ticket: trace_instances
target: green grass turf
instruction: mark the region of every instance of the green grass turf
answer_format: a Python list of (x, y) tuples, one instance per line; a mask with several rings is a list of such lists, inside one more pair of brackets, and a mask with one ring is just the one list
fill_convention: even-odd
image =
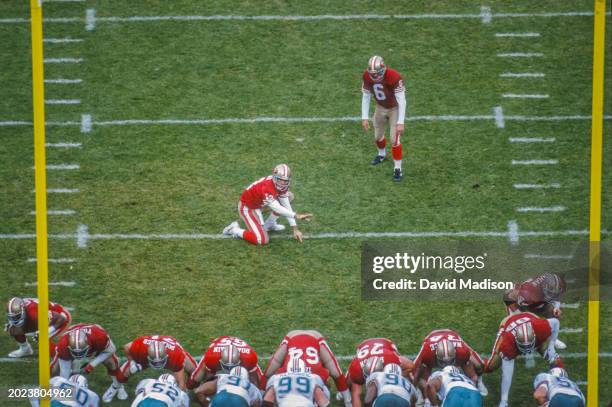
[[(77, 126), (47, 127), (47, 142), (81, 142), (82, 149), (47, 149), (47, 163), (80, 163), (80, 171), (48, 171), (48, 188), (80, 188), (79, 195), (49, 194), (48, 209), (75, 209), (76, 217), (49, 217), (50, 233), (73, 233), (83, 223), (94, 233), (216, 233), (237, 216), (236, 205), (241, 189), (283, 160), (294, 169), (295, 208), (316, 213), (313, 222), (300, 226), (307, 235), (329, 232), (450, 231), (506, 231), (509, 219), (516, 219), (520, 230), (585, 230), (588, 225), (588, 184), (590, 121), (528, 122), (507, 121), (503, 130), (490, 121), (443, 122), (407, 121), (405, 181), (392, 184), (390, 162), (373, 169), (368, 163), (374, 153), (370, 134), (363, 134), (358, 122), (290, 124), (234, 124), (199, 126), (96, 126), (85, 136)], [(45, 67), (46, 78), (83, 78), (82, 85), (46, 85), (47, 98), (82, 99), (82, 106), (46, 106), (48, 121), (77, 121), (87, 112), (96, 120), (180, 118), (323, 117), (358, 116), (360, 111), (360, 75), (369, 55), (380, 52), (407, 79), (408, 117), (445, 114), (491, 115), (493, 106), (503, 106), (506, 115), (590, 115), (592, 24), (591, 17), (494, 19), (488, 26), (479, 20), (235, 21), (131, 23), (98, 22), (94, 31), (85, 32), (83, 23), (45, 23), (45, 38), (84, 38), (77, 44), (45, 44), (45, 56), (84, 58), (83, 64), (50, 64)], [(51, 280), (76, 280), (75, 288), (50, 287), (51, 299), (76, 308), (74, 321), (99, 323), (108, 329), (118, 346), (144, 333), (172, 333), (196, 356), (217, 335), (234, 334), (248, 340), (262, 356), (270, 354), (287, 330), (309, 326), (323, 332), (338, 355), (349, 355), (363, 338), (382, 335), (394, 339), (403, 353), (416, 354), (423, 338), (432, 328), (453, 327), (479, 352), (489, 352), (503, 309), (500, 303), (464, 303), (370, 302), (361, 300), (359, 272), (361, 239), (308, 240), (302, 246), (288, 239), (274, 239), (269, 247), (255, 248), (234, 240), (97, 240), (78, 250), (74, 240), (50, 240), (50, 257), (76, 257), (75, 265), (50, 265)], [(110, 0), (103, 3), (46, 3), (45, 17), (84, 17), (86, 7), (96, 7), (96, 16), (241, 14), (260, 15), (479, 13), (481, 3), (471, 2), (285, 2), (280, 3), (163, 1), (131, 2)], [(0, 234), (34, 232), (33, 155), (31, 127), (0, 127)], [(31, 120), (29, 25), (0, 23), (0, 36), (8, 46), (0, 47), (0, 120)], [(0, 297), (35, 295), (35, 289), (22, 287), (35, 279), (35, 266), (25, 261), (36, 254), (33, 240), (0, 240), (0, 266), (6, 283), (0, 288)], [(492, 3), (492, 12), (587, 11), (593, 7), (589, 1)], [(36, 381), (36, 362), (22, 363), (0, 363), (0, 382), (4, 387)], [(610, 127), (607, 121), (604, 154), (603, 228), (611, 229), (612, 216)], [(517, 405), (528, 405), (534, 370), (526, 370), (520, 362), (510, 398)], [(0, 18), (28, 17), (27, 2), (10, 1), (0, 4)], [(604, 301), (601, 316), (601, 351), (610, 352), (610, 305)], [(586, 305), (565, 310), (564, 327), (586, 327)], [(601, 402), (610, 400), (610, 358), (600, 359)], [(567, 206), (566, 212), (540, 215), (515, 213), (518, 206)], [(559, 165), (547, 167), (512, 167), (511, 159), (559, 159)], [(574, 380), (586, 381), (586, 359), (569, 359), (565, 362)], [(571, 352), (586, 352), (586, 333), (562, 335)], [(548, 93), (551, 99), (539, 101), (501, 99), (501, 93)], [(555, 190), (514, 190), (512, 184), (560, 182), (563, 187)], [(557, 137), (555, 144), (509, 144), (508, 137)], [(543, 58), (509, 60), (496, 57), (499, 52), (543, 52)], [(543, 79), (500, 79), (500, 72), (545, 72)], [(485, 377), (491, 393), (486, 405), (497, 405), (500, 374)], [(93, 373), (92, 387), (101, 394), (109, 382), (102, 368)], [(495, 32), (541, 32), (540, 38), (495, 38)], [(15, 345), (6, 339), (0, 342), (0, 354), (7, 354)], [(610, 114), (610, 87), (606, 89), (606, 114)], [(606, 72), (610, 73), (612, 58), (608, 52)]]

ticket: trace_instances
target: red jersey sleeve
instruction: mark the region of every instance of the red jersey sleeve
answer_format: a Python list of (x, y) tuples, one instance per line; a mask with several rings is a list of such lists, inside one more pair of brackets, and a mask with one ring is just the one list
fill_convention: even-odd
[(65, 360), (69, 361), (73, 359), (68, 349), (69, 336), (68, 335), (64, 335), (59, 341), (56, 349), (59, 358)]
[(359, 360), (355, 357), (351, 362), (348, 369), (347, 374), (349, 380), (353, 383), (363, 385), (365, 383), (361, 366)]
[(141, 365), (145, 366), (148, 365), (147, 356), (147, 347), (144, 343), (144, 341), (147, 337), (143, 336), (135, 339), (132, 343), (129, 350), (129, 354), (131, 358)]
[(91, 331), (88, 337), (89, 342), (93, 352), (97, 354), (105, 350), (107, 346), (110, 339), (106, 331), (100, 327), (93, 325)]
[(511, 332), (503, 332), (500, 339), (499, 344), (498, 352), (501, 353), (503, 358), (508, 359), (515, 359), (520, 353), (517, 347), (515, 342), (514, 337)]
[(170, 370), (174, 372), (178, 372), (184, 368), (185, 354), (182, 348), (178, 346), (171, 350), (167, 349), (168, 358), (166, 363), (165, 368)]
[(258, 364), (258, 358), (256, 352), (251, 347), (247, 347), (248, 351), (242, 352), (241, 353), (241, 365), (249, 371), (251, 371), (257, 368)]
[(546, 341), (552, 334), (550, 326), (547, 320), (545, 319), (534, 318), (531, 322), (535, 333), (538, 346)]

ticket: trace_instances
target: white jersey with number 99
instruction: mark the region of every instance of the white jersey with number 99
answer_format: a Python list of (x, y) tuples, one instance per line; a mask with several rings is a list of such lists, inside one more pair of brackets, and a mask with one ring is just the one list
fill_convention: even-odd
[(268, 388), (273, 387), (275, 392), (278, 407), (315, 407), (314, 394), (316, 387), (320, 387), (329, 399), (329, 392), (322, 380), (318, 375), (312, 375), (308, 373), (285, 373), (272, 376), (266, 387)]

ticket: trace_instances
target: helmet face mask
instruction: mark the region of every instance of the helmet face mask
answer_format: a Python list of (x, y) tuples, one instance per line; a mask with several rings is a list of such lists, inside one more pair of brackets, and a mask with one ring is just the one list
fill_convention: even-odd
[(402, 370), (400, 365), (395, 363), (391, 363), (384, 366), (383, 372), (387, 374), (391, 374), (402, 375)]
[(76, 375), (72, 375), (69, 379), (70, 382), (73, 383), (82, 388), (88, 388), (88, 381), (86, 377), (82, 375), (78, 374), (74, 374)]
[(87, 337), (84, 331), (77, 329), (77, 330), (70, 332), (68, 348), (70, 353), (74, 359), (82, 359), (86, 357), (88, 353), (90, 347), (87, 341)]
[(513, 330), (513, 334), (515, 338), (516, 345), (519, 350), (522, 354), (530, 354), (534, 351), (536, 342), (536, 337), (532, 327), (531, 323), (527, 322), (527, 323), (520, 325)]
[(568, 375), (564, 368), (556, 367), (550, 370), (550, 374), (553, 376), (558, 377), (568, 378)]
[(272, 175), (274, 184), (277, 190), (282, 193), (286, 192), (289, 190), (291, 179), (291, 172), (287, 164), (279, 164), (273, 169), (273, 173)]
[(305, 363), (302, 359), (298, 358), (292, 358), (289, 362), (287, 368), (287, 372), (290, 373), (305, 373), (307, 372), (307, 368)]
[(176, 385), (177, 383), (176, 378), (171, 374), (166, 373), (159, 376), (158, 381), (167, 384), (172, 385)]
[(239, 366), (235, 366), (237, 367), (232, 368), (230, 372), (229, 373), (230, 375), (239, 377), (244, 380), (249, 381), (249, 373), (246, 368)]
[(379, 372), (383, 371), (384, 367), (384, 357), (373, 356), (366, 359), (361, 362), (361, 366), (364, 379), (367, 379), (372, 373)]
[(9, 301), (8, 306), (7, 318), (10, 326), (15, 326), (19, 327), (24, 325), (26, 316), (24, 303), (22, 299), (17, 297), (14, 297)]
[(149, 344), (147, 351), (147, 361), (150, 366), (155, 369), (161, 369), (165, 366), (168, 356), (166, 352), (166, 343), (162, 341), (154, 341)]
[(386, 72), (386, 65), (385, 67), (384, 59), (380, 56), (375, 55), (369, 59), (367, 71), (369, 76), (372, 81), (378, 82), (382, 81)]
[(436, 352), (436, 359), (439, 367), (445, 368), (443, 367), (451, 366), (455, 363), (456, 351), (455, 347), (452, 342), (446, 339), (443, 339), (437, 343), (435, 354)]

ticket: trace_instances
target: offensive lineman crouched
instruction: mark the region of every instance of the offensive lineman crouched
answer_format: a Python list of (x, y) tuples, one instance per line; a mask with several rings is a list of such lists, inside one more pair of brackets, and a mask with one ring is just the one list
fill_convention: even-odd
[[(240, 215), (248, 229), (242, 229), (237, 222), (233, 222), (223, 230), (223, 234), (243, 239), (254, 245), (266, 245), (269, 241), (268, 231), (283, 231), (285, 226), (277, 224), (278, 215), (286, 217), (293, 230), (293, 235), (298, 241), (302, 242), (302, 233), (297, 227), (296, 219), (309, 221), (313, 214), (306, 213), (302, 214), (294, 212), (290, 203), (293, 198), (293, 194), (289, 192), (291, 173), (289, 167), (285, 164), (280, 164), (275, 167), (271, 176), (264, 177), (252, 183), (241, 195), (238, 210)], [(269, 208), (272, 212), (264, 224), (262, 213), (264, 207)]]

